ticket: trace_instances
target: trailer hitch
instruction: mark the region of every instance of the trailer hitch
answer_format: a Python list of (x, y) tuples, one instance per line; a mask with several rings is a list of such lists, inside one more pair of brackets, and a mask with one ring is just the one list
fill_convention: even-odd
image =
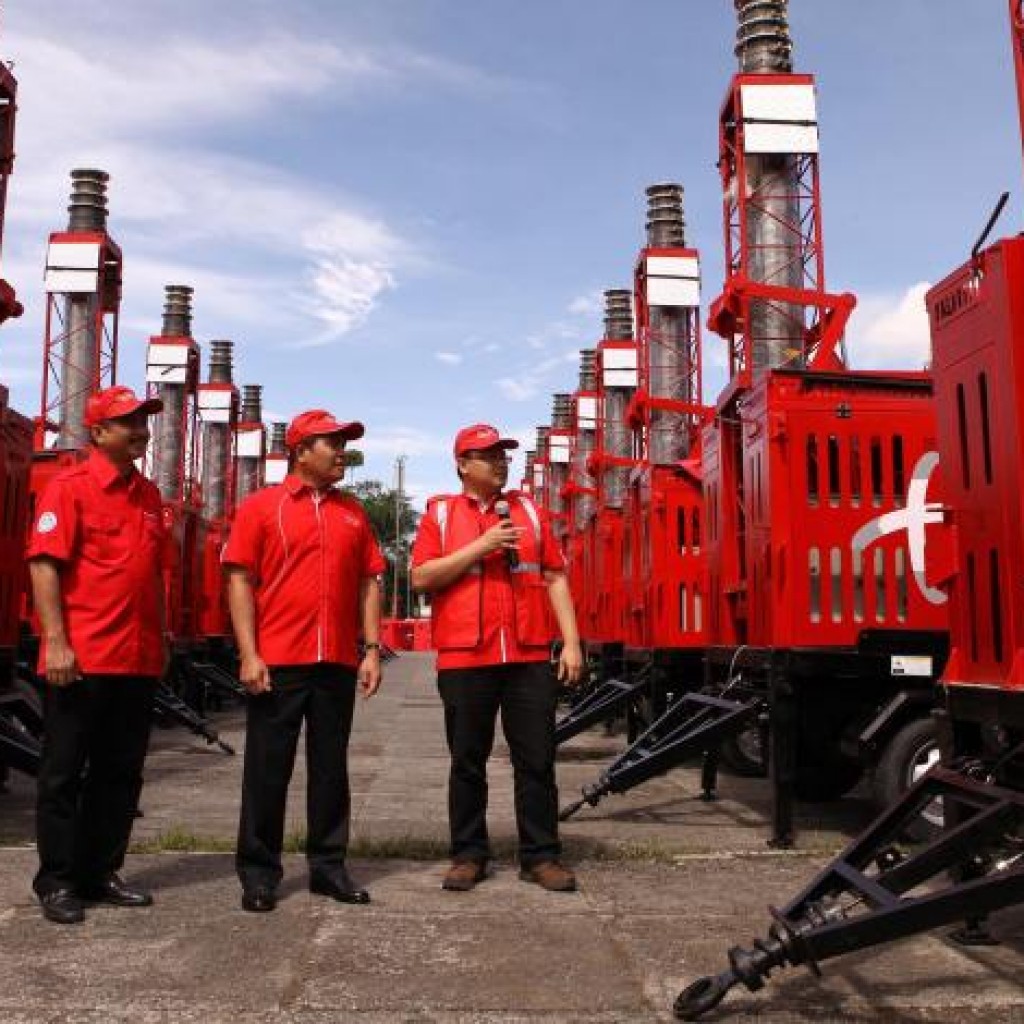
[[(750, 992), (759, 990), (774, 969), (804, 965), (820, 977), (820, 961), (965, 920), (978, 929), (990, 913), (1024, 901), (1024, 793), (972, 777), (970, 766), (960, 771), (936, 767), (916, 783), (896, 804), (885, 811), (781, 911), (769, 907), (772, 920), (765, 939), (755, 940), (749, 949), (734, 947), (728, 950), (728, 969), (716, 975), (703, 977), (682, 990), (672, 1006), (677, 1019), (695, 1021), (719, 1005), (731, 989), (742, 983)], [(924, 846), (905, 853), (893, 841), (929, 800), (944, 799), (949, 817), (945, 830)]]
[[(787, 966), (806, 965), (817, 978), (822, 973), (803, 938), (803, 932), (816, 926), (811, 920), (795, 927), (775, 907), (768, 907), (773, 920), (766, 939), (755, 940), (750, 951), (736, 945), (727, 952), (730, 968), (715, 976), (708, 976), (697, 980), (681, 992), (674, 1002), (673, 1011), (679, 1020), (694, 1021), (716, 1007), (733, 987), (741, 983), (751, 992), (760, 990), (773, 970)], [(822, 923), (834, 914), (823, 908), (816, 908)]]
[(763, 707), (763, 700), (758, 696), (736, 694), (733, 700), (726, 696), (733, 687), (726, 687), (720, 694), (686, 693), (676, 699), (656, 721), (593, 782), (582, 788), (581, 798), (569, 804), (560, 812), (559, 819), (566, 822), (585, 805), (596, 806), (599, 801), (611, 793), (624, 793), (696, 756), (705, 756), (705, 770), (702, 776), (704, 799), (713, 799), (717, 762), (717, 751), (724, 740), (741, 732), (756, 720)]

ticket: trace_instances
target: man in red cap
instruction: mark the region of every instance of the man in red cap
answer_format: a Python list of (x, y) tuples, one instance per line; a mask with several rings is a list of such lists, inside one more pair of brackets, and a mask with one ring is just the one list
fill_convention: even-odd
[(161, 568), (164, 531), (160, 491), (136, 470), (135, 461), (144, 455), (150, 437), (146, 417), (163, 409), (159, 399), (141, 400), (128, 387), (111, 387), (89, 398), (84, 418), (92, 442), (86, 460), (54, 477), (39, 504), (27, 554), (36, 609), (41, 623), (40, 674), (45, 677), (45, 736), (37, 799), (37, 843), (40, 865), (33, 884), (47, 920), (68, 924), (83, 920), (83, 902), (93, 901), (125, 906), (147, 906), (153, 901), (148, 893), (126, 886), (117, 873), (123, 864), (140, 790), (155, 687), (165, 665)]
[[(486, 770), (499, 710), (513, 765), (521, 879), (554, 891), (573, 891), (576, 885), (574, 874), (560, 862), (554, 732), (555, 710), (559, 680), (575, 685), (582, 675), (582, 655), (563, 556), (546, 517), (526, 494), (503, 492), (508, 476), (508, 451), (519, 446), (487, 424), (477, 424), (459, 431), (453, 448), (463, 493), (430, 498), (413, 549), (413, 587), (431, 594), (433, 637), (438, 653), (438, 687), (444, 705), (446, 732), (450, 752), (449, 805), (452, 863), (441, 885), (448, 890), (467, 891), (484, 878), (491, 855), (486, 822), (487, 785)], [(549, 662), (552, 610), (564, 641), (556, 677)]]
[[(360, 502), (336, 489), (345, 472), (345, 444), (364, 435), (362, 423), (342, 422), (319, 408), (296, 415), (286, 432), (290, 471), (283, 483), (258, 491), (239, 507), (223, 557), (227, 577), (228, 601), (240, 655), (240, 680), (249, 691), (242, 799), (235, 865), (243, 887), (242, 906), (250, 912), (273, 911), (282, 874), (281, 858), (287, 791), (303, 720), (306, 726), (307, 788), (307, 851), (310, 890), (347, 903), (368, 903), (369, 894), (353, 882), (346, 869), (350, 801), (346, 754), (357, 684), (365, 697), (373, 696), (380, 683), (380, 575), (386, 566)], [(361, 630), (363, 654), (358, 653)]]

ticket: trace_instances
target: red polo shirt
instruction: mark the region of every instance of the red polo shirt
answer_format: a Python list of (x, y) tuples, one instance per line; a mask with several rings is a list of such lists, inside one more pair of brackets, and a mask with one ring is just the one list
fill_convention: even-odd
[[(124, 478), (100, 450), (93, 448), (84, 462), (55, 476), (39, 504), (27, 553), (29, 559), (46, 556), (61, 563), (61, 589), (65, 628), (83, 674), (159, 676), (162, 670), (162, 557), (164, 538), (161, 497), (155, 485), (134, 470)], [(41, 648), (39, 670), (45, 672), (46, 644), (44, 636)]]
[(282, 484), (265, 488), (250, 496), (238, 509), (221, 562), (246, 568), (254, 582), (257, 650), (267, 665), (289, 665), (328, 662), (355, 667), (358, 661), (359, 599), (362, 579), (382, 573), (386, 567), (365, 511), (356, 499), (335, 489), (317, 492), (291, 473)]
[[(534, 647), (521, 647), (517, 642), (511, 577), (505, 552), (497, 551), (482, 559), (482, 583), (481, 640), (477, 647), (470, 650), (447, 650), (438, 652), (436, 669), (476, 668), (501, 664), (545, 661), (549, 656), (547, 650)], [(431, 514), (422, 516), (412, 550), (412, 566), (418, 566), (452, 552), (443, 550), (438, 522)], [(549, 518), (542, 509), (538, 509), (541, 526), (541, 570), (561, 572), (566, 568), (565, 558), (552, 531)], [(462, 493), (448, 500), (460, 502), (476, 516), (480, 535), (500, 522), (494, 509), (494, 499), (483, 504), (476, 498)]]

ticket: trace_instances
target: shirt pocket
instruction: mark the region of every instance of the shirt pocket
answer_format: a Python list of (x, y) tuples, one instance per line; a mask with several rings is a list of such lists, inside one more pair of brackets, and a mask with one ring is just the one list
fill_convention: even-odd
[(82, 519), (83, 553), (85, 557), (101, 561), (109, 561), (121, 558), (127, 553), (130, 542), (126, 525), (119, 517), (107, 514), (85, 512)]

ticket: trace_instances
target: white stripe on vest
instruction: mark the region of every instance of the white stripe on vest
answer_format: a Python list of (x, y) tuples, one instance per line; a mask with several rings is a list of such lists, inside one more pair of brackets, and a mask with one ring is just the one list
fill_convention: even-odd
[[(539, 514), (533, 501), (524, 495), (517, 495), (517, 499), (530, 521), (535, 539), (535, 548), (539, 554), (541, 552), (543, 536)], [(447, 500), (442, 499), (434, 502), (435, 513), (439, 529), (441, 552), (444, 556), (446, 546), (449, 505)], [(537, 573), (541, 572), (541, 565), (537, 563), (519, 563), (512, 571), (522, 573), (526, 572)], [(478, 573), (482, 570), (478, 564), (467, 570), (471, 573)]]

